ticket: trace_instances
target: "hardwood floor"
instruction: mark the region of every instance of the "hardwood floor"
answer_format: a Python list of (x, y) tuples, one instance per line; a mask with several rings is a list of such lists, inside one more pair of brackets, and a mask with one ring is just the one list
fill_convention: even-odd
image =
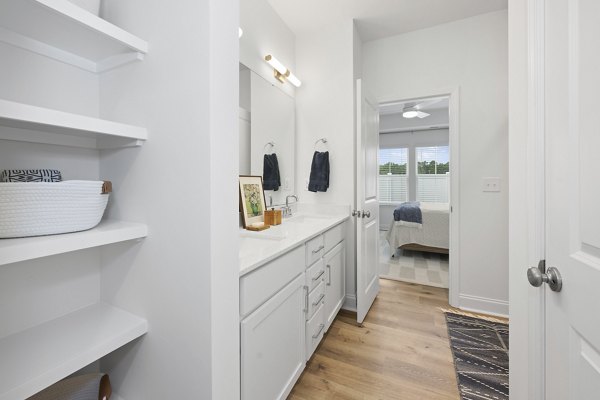
[(413, 400), (459, 399), (453, 362), (448, 340), (444, 314), (437, 308), (442, 307), (448, 308), (448, 290), (414, 284), (382, 279), (380, 292), (362, 327), (357, 326), (355, 314), (343, 311), (338, 316), (318, 349), (309, 361), (305, 370), (288, 398), (292, 400), (317, 400), (321, 399), (350, 400), (394, 399)]

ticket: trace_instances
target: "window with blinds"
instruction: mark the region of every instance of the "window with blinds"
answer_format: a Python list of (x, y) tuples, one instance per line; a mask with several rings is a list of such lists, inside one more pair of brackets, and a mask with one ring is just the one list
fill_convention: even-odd
[(403, 202), (408, 201), (408, 148), (391, 148), (389, 149), (379, 149), (379, 202)]
[(416, 163), (416, 197), (417, 201), (432, 202), (440, 202), (447, 203), (449, 200), (450, 175), (449, 174), (449, 146), (433, 146), (431, 147), (418, 147), (415, 149)]

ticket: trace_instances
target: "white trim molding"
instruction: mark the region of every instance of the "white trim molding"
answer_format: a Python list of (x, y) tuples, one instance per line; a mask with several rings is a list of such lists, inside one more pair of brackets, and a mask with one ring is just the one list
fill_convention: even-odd
[[(527, 138), (527, 179), (528, 183), (527, 206), (529, 216), (528, 225), (528, 243), (529, 265), (523, 265), (523, 277), (527, 267), (536, 265), (541, 260), (545, 258), (545, 112), (545, 0), (528, 0), (527, 6), (528, 10), (527, 32), (528, 44), (528, 122), (529, 126)], [(529, 291), (528, 317), (529, 379), (529, 388), (528, 399), (535, 400), (545, 399), (545, 301), (543, 290)]]
[(462, 310), (508, 318), (509, 312), (509, 305), (508, 301), (494, 299), (482, 297), (460, 294), (459, 297), (459, 308)]
[(449, 303), (451, 306), (458, 307), (460, 302), (459, 296), (460, 290), (460, 237), (459, 219), (460, 211), (460, 173), (459, 169), (460, 151), (460, 86), (444, 88), (409, 95), (405, 94), (378, 99), (379, 104), (395, 102), (404, 102), (418, 99), (422, 99), (436, 97), (449, 97), (449, 122), (448, 126), (449, 132), (450, 160), (450, 232), (449, 277)]
[(356, 295), (352, 294), (347, 294), (345, 297), (344, 302), (341, 308), (345, 310), (353, 312), (357, 312), (357, 300)]

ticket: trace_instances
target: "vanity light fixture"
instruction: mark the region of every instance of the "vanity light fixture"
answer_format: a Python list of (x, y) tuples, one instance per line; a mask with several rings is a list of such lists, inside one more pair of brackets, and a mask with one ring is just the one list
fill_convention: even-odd
[(270, 66), (274, 68), (274, 77), (282, 83), (284, 83), (286, 80), (296, 87), (301, 87), (301, 81), (293, 74), (280, 62), (276, 58), (269, 54), (265, 56), (265, 60)]
[(241, 38), (243, 34), (243, 31), (241, 27), (239, 27), (239, 38)]

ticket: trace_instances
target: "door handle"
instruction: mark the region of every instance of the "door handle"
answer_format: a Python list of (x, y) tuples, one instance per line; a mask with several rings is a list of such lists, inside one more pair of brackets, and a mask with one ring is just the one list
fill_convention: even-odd
[(362, 214), (362, 218), (370, 218), (371, 214), (370, 211), (363, 211)]
[(360, 211), (354, 210), (353, 210), (351, 215), (354, 217), (359, 216), (360, 216)]
[(552, 291), (559, 292), (562, 290), (562, 278), (560, 273), (557, 268), (551, 267), (546, 270), (545, 267), (545, 260), (541, 260), (537, 267), (531, 267), (527, 270), (527, 274), (528, 280), (531, 285), (535, 287), (540, 287), (543, 283), (547, 283)]
[(331, 286), (331, 265), (327, 264), (326, 267), (328, 270), (328, 280), (326, 285), (329, 286)]

